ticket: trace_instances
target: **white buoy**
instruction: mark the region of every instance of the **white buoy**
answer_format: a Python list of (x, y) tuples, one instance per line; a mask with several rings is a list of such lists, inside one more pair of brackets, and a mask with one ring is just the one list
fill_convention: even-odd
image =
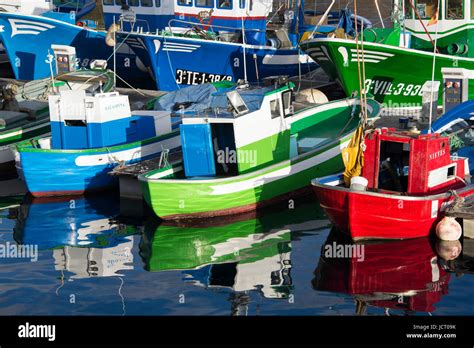
[(436, 232), (437, 236), (440, 240), (447, 241), (454, 241), (458, 240), (462, 235), (462, 229), (461, 225), (457, 222), (455, 218), (451, 217), (445, 217), (436, 225)]
[(317, 89), (308, 88), (300, 91), (295, 95), (295, 100), (296, 102), (305, 103), (312, 103), (321, 104), (326, 103), (329, 101), (327, 97), (324, 93)]
[(459, 240), (454, 240), (456, 241), (438, 241), (436, 244), (436, 251), (438, 255), (438, 256), (447, 261), (453, 260), (457, 258), (461, 254), (462, 250), (462, 246)]

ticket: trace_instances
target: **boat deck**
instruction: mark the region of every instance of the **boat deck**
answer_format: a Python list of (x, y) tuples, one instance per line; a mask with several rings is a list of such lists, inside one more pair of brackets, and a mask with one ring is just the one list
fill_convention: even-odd
[(458, 218), (467, 219), (474, 219), (474, 196), (469, 196), (461, 203), (457, 204), (450, 208), (446, 211), (446, 215)]

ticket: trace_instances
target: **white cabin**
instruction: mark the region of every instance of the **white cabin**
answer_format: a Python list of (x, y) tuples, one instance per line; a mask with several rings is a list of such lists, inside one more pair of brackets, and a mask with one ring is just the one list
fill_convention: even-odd
[(0, 12), (6, 12), (19, 13), (29, 15), (39, 15), (55, 8), (51, 0), (0, 0)]

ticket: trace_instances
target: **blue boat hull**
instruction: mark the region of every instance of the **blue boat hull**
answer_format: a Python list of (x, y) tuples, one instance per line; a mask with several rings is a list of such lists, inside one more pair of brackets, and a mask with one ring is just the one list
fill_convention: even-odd
[(76, 13), (76, 18), (79, 19), (85, 16), (91, 12), (96, 8), (96, 0), (80, 0), (75, 2), (73, 1), (55, 1), (55, 4), (60, 12), (70, 13), (72, 11)]
[(240, 79), (244, 79), (246, 65), (247, 80), (252, 83), (256, 83), (269, 76), (282, 75), (295, 76), (307, 73), (316, 69), (319, 66), (296, 48), (286, 49), (278, 49), (265, 46), (246, 45), (245, 52), (246, 59), (244, 60), (244, 49), (242, 44), (170, 36), (133, 34), (127, 36), (126, 42), (143, 62), (151, 66), (154, 74), (158, 90), (172, 91), (184, 86), (226, 80), (236, 82)]
[(118, 184), (117, 179), (107, 174), (120, 163), (129, 164), (159, 156), (163, 149), (174, 149), (180, 147), (180, 138), (177, 131), (168, 135), (156, 138), (146, 143), (136, 143), (136, 146), (97, 149), (93, 151), (55, 150), (38, 150), (33, 151), (19, 149), (21, 170), (29, 192), (35, 197), (70, 195), (79, 195), (87, 192), (107, 189)]
[[(16, 79), (23, 80), (33, 80), (46, 78), (50, 76), (50, 66), (46, 61), (48, 52), (52, 53), (51, 45), (66, 45), (75, 47), (79, 67), (89, 67), (90, 62), (97, 59), (107, 60), (111, 66), (113, 49), (105, 44), (106, 33), (93, 30), (50, 18), (38, 16), (31, 16), (8, 13), (0, 13), (0, 37), (5, 46)], [(128, 81), (145, 81), (151, 79), (147, 67), (140, 67), (132, 50), (126, 46), (122, 46), (117, 56), (117, 74)]]

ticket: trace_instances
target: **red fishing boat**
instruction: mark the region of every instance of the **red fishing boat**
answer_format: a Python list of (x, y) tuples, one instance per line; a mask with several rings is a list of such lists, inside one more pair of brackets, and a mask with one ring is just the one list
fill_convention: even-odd
[(352, 184), (350, 189), (344, 185), (343, 174), (335, 175), (313, 180), (312, 185), (322, 207), (330, 219), (339, 229), (350, 234), (353, 240), (370, 239), (401, 239), (427, 236), (434, 231), (446, 208), (456, 200), (474, 194), (474, 185), (470, 184), (468, 159), (459, 157), (451, 157), (449, 149), (449, 139), (438, 134), (416, 135), (384, 128), (368, 132), (364, 139), (364, 164), (362, 168), (362, 178), (358, 177), (359, 181), (365, 181), (366, 187)]

